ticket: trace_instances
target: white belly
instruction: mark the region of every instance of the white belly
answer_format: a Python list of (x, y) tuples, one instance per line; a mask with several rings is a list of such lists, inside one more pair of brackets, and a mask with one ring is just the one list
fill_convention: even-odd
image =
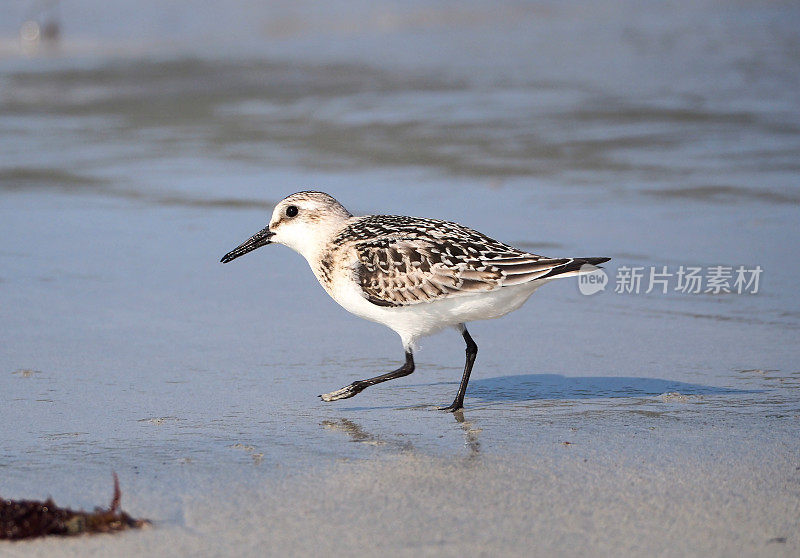
[(380, 323), (396, 331), (400, 336), (405, 347), (411, 347), (417, 339), (436, 332), (444, 328), (471, 321), (498, 318), (520, 307), (540, 285), (547, 281), (529, 283), (503, 288), (490, 292), (453, 296), (432, 302), (398, 307), (378, 306), (368, 301), (363, 295), (358, 285), (351, 280), (334, 280), (328, 292), (337, 303), (350, 312), (365, 319)]

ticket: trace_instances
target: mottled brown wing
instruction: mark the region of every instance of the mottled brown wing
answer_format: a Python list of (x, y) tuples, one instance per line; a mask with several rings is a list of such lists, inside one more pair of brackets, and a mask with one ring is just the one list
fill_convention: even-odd
[(482, 292), (499, 288), (500, 271), (477, 266), (472, 262), (460, 262), (449, 261), (433, 242), (420, 239), (378, 239), (357, 243), (358, 262), (358, 276), (362, 290), (372, 303), (383, 306), (402, 306), (432, 301), (450, 296), (458, 292)]
[(413, 238), (394, 239), (382, 238), (356, 243), (358, 280), (366, 298), (374, 304), (384, 306), (405, 306), (452, 297), (492, 291), (503, 287), (527, 282), (546, 274), (555, 267), (569, 261), (543, 258), (539, 256), (518, 251), (505, 245), (506, 250), (501, 254), (492, 254), (493, 258), (484, 257), (485, 246), (451, 239), (446, 242), (439, 242), (435, 239)]

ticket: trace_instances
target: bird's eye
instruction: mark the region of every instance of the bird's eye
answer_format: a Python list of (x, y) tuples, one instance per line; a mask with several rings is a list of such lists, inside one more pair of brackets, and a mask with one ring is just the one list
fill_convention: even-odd
[(294, 217), (298, 214), (298, 210), (297, 206), (292, 205), (287, 207), (285, 213), (287, 217)]

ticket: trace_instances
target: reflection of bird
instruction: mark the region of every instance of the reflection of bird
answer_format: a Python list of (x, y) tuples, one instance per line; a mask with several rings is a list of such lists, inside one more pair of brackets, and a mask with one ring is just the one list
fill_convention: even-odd
[(458, 328), (466, 343), (466, 362), (460, 386), (454, 401), (446, 410), (454, 411), (461, 408), (478, 347), (466, 329), (465, 322), (500, 317), (520, 307), (539, 286), (553, 279), (581, 273), (584, 265), (594, 266), (610, 258), (548, 258), (519, 250), (459, 224), (442, 220), (382, 215), (354, 217), (331, 196), (320, 192), (299, 192), (284, 199), (275, 207), (269, 225), (222, 258), (223, 264), (268, 243), (284, 244), (304, 256), (320, 283), (334, 300), (353, 314), (388, 326), (399, 334), (405, 350), (405, 363), (397, 370), (372, 378), (356, 381), (341, 389), (321, 396), (323, 400), (330, 401), (352, 397), (371, 385), (408, 375), (414, 371), (413, 348), (416, 340), (450, 326)]
[(457, 423), (463, 428), (465, 439), (465, 445), (470, 451), (470, 457), (476, 457), (480, 451), (479, 434), (483, 429), (474, 427), (473, 423), (466, 420), (462, 410), (458, 410), (453, 413)]

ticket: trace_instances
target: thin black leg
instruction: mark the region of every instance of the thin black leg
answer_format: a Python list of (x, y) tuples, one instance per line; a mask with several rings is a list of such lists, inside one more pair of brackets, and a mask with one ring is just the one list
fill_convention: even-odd
[(466, 359), (465, 366), (460, 385), (455, 399), (451, 405), (440, 409), (443, 410), (453, 412), (463, 408), (463, 402), (470, 376), (473, 365), (477, 355), (478, 349), (477, 345), (472, 338), (467, 330), (466, 326), (462, 324), (460, 327), (461, 332), (466, 343)]
[(358, 380), (349, 385), (330, 393), (318, 396), (325, 401), (331, 401), (353, 397), (368, 387), (376, 384), (408, 375), (414, 372), (415, 368), (412, 351), (408, 349), (405, 354), (405, 363), (399, 368), (391, 372), (371, 378), (362, 380)]

